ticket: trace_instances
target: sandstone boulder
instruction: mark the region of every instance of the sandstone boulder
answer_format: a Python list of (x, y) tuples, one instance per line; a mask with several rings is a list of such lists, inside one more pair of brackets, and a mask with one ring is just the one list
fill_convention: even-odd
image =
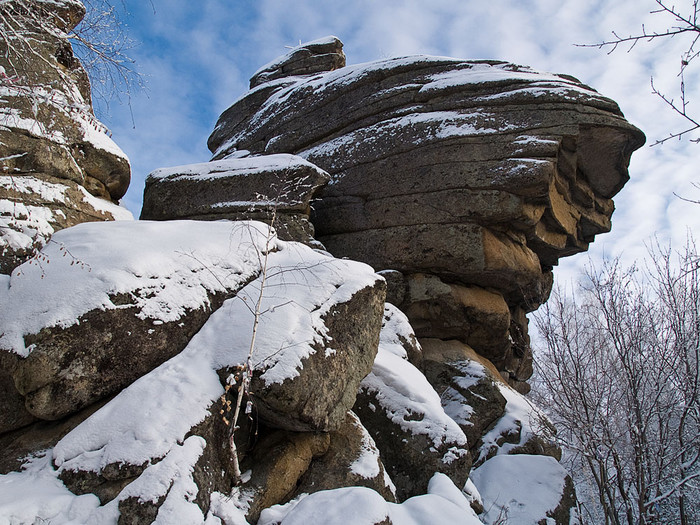
[(66, 34), (52, 29), (51, 24), (63, 30), (70, 29), (79, 23), (85, 11), (81, 3), (71, 0), (43, 1), (27, 3), (5, 2), (3, 10), (31, 9), (35, 11), (28, 15), (6, 18), (16, 25), (9, 34), (9, 38), (0, 42), (0, 63), (9, 81), (3, 82), (2, 93), (5, 103), (0, 113), (3, 170), (20, 174), (35, 171), (101, 188), (113, 201), (123, 197), (130, 179), (128, 159), (107, 134), (107, 129), (94, 117), (91, 106), (89, 81), (82, 65), (74, 55)]
[(0, 436), (4, 433), (27, 425), (36, 420), (36, 417), (26, 410), (24, 397), (17, 390), (12, 379), (12, 375), (17, 365), (21, 358), (15, 353), (4, 350), (0, 350), (0, 412), (3, 416), (0, 419)]
[(251, 467), (251, 478), (233, 492), (245, 498), (245, 503), (248, 508), (246, 515), (249, 522), (256, 523), (262, 510), (273, 505), (287, 502), (296, 492), (301, 479), (308, 470), (313, 460), (328, 453), (331, 437), (326, 433), (276, 431), (262, 438), (245, 464)]
[(147, 177), (141, 219), (150, 220), (194, 219), (214, 220), (223, 219), (238, 220), (243, 219), (262, 220), (269, 223), (274, 220), (274, 225), (281, 239), (311, 243), (313, 239), (313, 227), (308, 219), (311, 199), (320, 187), (328, 182), (329, 176), (322, 170), (298, 157), (291, 155), (272, 155), (229, 159), (206, 163), (156, 170)]
[(270, 359), (270, 364), (263, 361), (253, 377), (251, 387), (260, 417), (269, 425), (297, 431), (335, 430), (344, 422), (346, 413), (353, 405), (360, 382), (372, 369), (378, 346), (385, 292), (383, 280), (359, 290), (346, 300), (332, 306), (322, 317), (326, 341), (323, 345), (311, 344), (313, 351), (299, 363), (299, 369), (291, 376), (280, 380), (268, 378), (270, 369), (276, 366), (275, 359)]
[(258, 69), (250, 80), (250, 89), (254, 88), (261, 84), (280, 78), (311, 74), (330, 71), (344, 67), (346, 62), (342, 42), (336, 37), (330, 36), (305, 43), (301, 46), (294, 48), (287, 54)]

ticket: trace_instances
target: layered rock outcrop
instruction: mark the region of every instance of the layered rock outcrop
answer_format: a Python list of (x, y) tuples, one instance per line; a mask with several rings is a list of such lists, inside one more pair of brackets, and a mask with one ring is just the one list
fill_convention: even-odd
[[(613, 196), (625, 182), (630, 153), (643, 142), (643, 134), (625, 121), (616, 104), (569, 76), (543, 74), (505, 62), (409, 57), (346, 67), (341, 41), (331, 36), (296, 48), (253, 74), (250, 91), (223, 113), (209, 141), (215, 157), (211, 162), (156, 170), (147, 180), (142, 217), (148, 221), (78, 225), (57, 233), (37, 258), (52, 265), (23, 264), (9, 276), (0, 276), (0, 409), (0, 477), (14, 498), (0, 499), (0, 511), (16, 521), (135, 523), (358, 523), (497, 523), (504, 512), (515, 519), (569, 524), (575, 496), (547, 417), (522, 395), (533, 369), (526, 314), (547, 299), (557, 259), (585, 249), (594, 236), (609, 229)], [(39, 508), (20, 488), (29, 484), (48, 498)], [(73, 182), (79, 192), (99, 178), (78, 165), (84, 178)], [(58, 154), (66, 144), (31, 135)], [(106, 178), (104, 198), (117, 199), (119, 192)], [(539, 487), (535, 497), (521, 487)], [(48, 198), (37, 209), (52, 209)]]
[[(312, 209), (318, 238), (333, 254), (366, 262), (378, 270), (399, 270), (411, 284), (428, 274), (431, 285), (420, 293), (417, 305), (411, 292), (400, 306), (415, 320), (418, 337), (434, 337), (434, 330), (425, 323), (426, 304), (444, 303), (435, 313), (434, 323), (448, 322), (442, 310), (461, 311), (455, 334), (441, 334), (471, 344), (481, 331), (492, 332), (490, 305), (481, 313), (468, 296), (495, 292), (511, 313), (502, 319), (508, 327), (477, 349), (493, 361), (511, 385), (525, 392), (532, 369), (525, 313), (535, 309), (548, 298), (552, 280), (551, 270), (559, 258), (585, 250), (596, 234), (609, 231), (614, 195), (628, 179), (627, 167), (631, 153), (645, 142), (643, 134), (625, 120), (616, 103), (569, 76), (538, 73), (526, 67), (495, 61), (469, 61), (421, 56), (399, 58), (346, 67), (341, 60), (328, 60), (326, 71), (299, 75), (298, 50), (277, 61), (276, 74), (265, 82), (255, 77), (251, 90), (222, 114), (208, 142), (216, 160), (230, 155), (292, 153), (305, 158), (330, 173), (332, 182), (322, 190)], [(342, 42), (332, 37), (305, 49), (308, 62), (321, 63), (321, 57), (342, 55)]]
[(87, 73), (73, 52), (66, 34), (83, 19), (85, 9), (81, 2), (74, 0), (31, 1), (11, 0), (1, 4), (4, 38), (0, 40), (0, 215), (0, 272), (8, 274), (19, 264), (36, 253), (55, 231), (83, 222), (131, 218), (130, 213), (114, 204), (125, 194), (130, 181), (130, 167), (126, 156), (107, 134), (107, 129), (93, 114)]

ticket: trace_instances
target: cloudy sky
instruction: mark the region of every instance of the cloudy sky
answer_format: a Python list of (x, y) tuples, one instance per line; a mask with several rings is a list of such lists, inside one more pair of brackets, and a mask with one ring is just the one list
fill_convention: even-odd
[[(687, 125), (651, 93), (650, 77), (659, 89), (678, 99), (680, 56), (690, 43), (691, 35), (620, 48), (614, 52), (575, 46), (609, 39), (614, 31), (624, 36), (641, 31), (642, 24), (649, 32), (673, 25), (668, 15), (651, 13), (657, 6), (654, 0), (468, 0), (199, 0), (122, 0), (127, 12), (121, 15), (136, 46), (130, 52), (148, 87), (131, 95), (131, 108), (114, 100), (102, 117), (116, 141), (132, 160), (132, 184), (123, 203), (138, 217), (146, 175), (155, 168), (210, 160), (205, 143), (220, 113), (247, 90), (249, 76), (259, 67), (286, 52), (288, 47), (333, 33), (342, 40), (349, 65), (387, 57), (417, 54), (508, 60), (544, 71), (570, 74), (618, 102), (627, 119), (647, 133), (648, 145)], [(616, 198), (613, 232), (599, 237), (589, 252), (595, 260), (621, 254), (629, 263), (644, 253), (644, 244), (654, 235), (681, 245), (688, 229), (700, 232), (700, 205), (688, 204), (673, 194), (700, 200), (700, 192), (691, 183), (700, 183), (700, 144), (674, 140), (658, 146), (647, 146), (633, 155), (630, 171), (632, 179)], [(691, 106), (700, 118), (700, 77), (691, 69), (685, 79)], [(567, 277), (588, 260), (585, 255), (562, 261), (559, 274)], [(677, 0), (676, 4), (692, 5), (691, 0)]]

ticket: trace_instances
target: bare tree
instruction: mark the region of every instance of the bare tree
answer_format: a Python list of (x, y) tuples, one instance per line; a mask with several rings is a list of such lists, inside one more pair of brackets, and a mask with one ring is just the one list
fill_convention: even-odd
[[(578, 44), (582, 47), (588, 47), (607, 48), (611, 54), (621, 45), (629, 45), (628, 52), (641, 42), (653, 42), (657, 40), (678, 37), (688, 37), (688, 44), (680, 58), (679, 76), (679, 100), (657, 89), (652, 76), (651, 83), (652, 92), (663, 100), (666, 105), (685, 120), (689, 126), (679, 131), (671, 132), (667, 137), (656, 140), (653, 146), (674, 138), (680, 138), (700, 129), (700, 118), (689, 111), (689, 100), (686, 88), (685, 77), (686, 69), (694, 63), (700, 53), (697, 42), (700, 38), (700, 27), (698, 17), (699, 4), (700, 0), (686, 0), (687, 5), (679, 7), (665, 0), (654, 0), (658, 7), (650, 13), (664, 17), (667, 21), (666, 29), (659, 31), (649, 31), (642, 24), (641, 31), (624, 37), (613, 30), (613, 38), (605, 41), (593, 44)], [(689, 140), (700, 143), (700, 138)]]
[[(72, 83), (67, 74), (81, 75), (82, 68), (73, 55), (74, 50), (84, 67), (90, 82), (79, 80), (81, 95), (87, 104), (93, 102), (89, 88), (90, 84), (98, 108), (105, 108), (110, 99), (124, 95), (128, 98), (133, 88), (143, 86), (142, 79), (135, 69), (135, 64), (128, 54), (134, 44), (127, 34), (121, 15), (127, 12), (123, 3), (120, 10), (108, 0), (0, 0), (0, 46), (6, 67), (1, 70), (2, 82), (14, 86), (34, 86), (46, 78), (45, 72), (37, 64), (50, 69), (55, 77), (63, 80), (63, 87), (70, 88)], [(47, 42), (35, 36), (43, 33), (66, 43), (55, 50), (56, 61), (47, 60), (47, 53), (42, 48)]]
[[(699, 519), (700, 491), (700, 374), (698, 363), (700, 352), (700, 263), (694, 245), (690, 243), (680, 255), (657, 247), (650, 251), (649, 267), (624, 269), (616, 262), (588, 271), (580, 300), (558, 290), (535, 318), (545, 346), (538, 353), (538, 381), (535, 391), (556, 425), (572, 471), (577, 477), (583, 510), (592, 522), (633, 525), (658, 523), (689, 525)], [(586, 487), (593, 500), (586, 501)]]

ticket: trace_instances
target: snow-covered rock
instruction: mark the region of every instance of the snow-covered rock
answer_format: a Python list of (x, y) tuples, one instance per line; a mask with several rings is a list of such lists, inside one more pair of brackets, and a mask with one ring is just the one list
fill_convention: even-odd
[(293, 155), (281, 154), (265, 156), (238, 157), (213, 162), (159, 169), (150, 174), (146, 181), (141, 219), (152, 220), (192, 219), (205, 220), (229, 219), (234, 220), (247, 219), (273, 221), (279, 238), (319, 245), (313, 238), (314, 230), (309, 220), (310, 202), (317, 190), (328, 182), (329, 176), (324, 171), (301, 158)]
[[(508, 63), (417, 56), (346, 66), (340, 41), (332, 36), (302, 45), (260, 69), (251, 80), (251, 90), (223, 114), (209, 141), (216, 158), (209, 163), (160, 169), (150, 175), (144, 214), (162, 220), (71, 224), (122, 217), (114, 202), (125, 187), (125, 158), (86, 114), (88, 95), (69, 48), (53, 56), (73, 78), (28, 89), (39, 106), (33, 121), (12, 101), (20, 78), (3, 84), (0, 141), (9, 133), (14, 145), (2, 159), (0, 215), (13, 223), (1, 242), (37, 256), (0, 280), (0, 522), (249, 524), (340, 523), (376, 524), (497, 523), (506, 515), (511, 523), (568, 523), (575, 500), (570, 480), (559, 465), (548, 419), (523, 394), (533, 367), (525, 314), (547, 298), (557, 258), (583, 250), (597, 233), (608, 230), (613, 197), (627, 178), (628, 157), (643, 141), (642, 133), (625, 121), (617, 105), (569, 76), (546, 74)], [(43, 54), (82, 13), (77, 0), (43, 0), (32, 3), (58, 16), (48, 38), (36, 40)], [(211, 219), (271, 218), (270, 213), (301, 218), (305, 244), (286, 242), (263, 222)], [(332, 252), (372, 262), (375, 268), (316, 249), (309, 216)], [(54, 103), (61, 106), (49, 126), (40, 118)]]
[(54, 231), (83, 222), (119, 218), (129, 213), (114, 205), (126, 192), (130, 179), (130, 167), (127, 157), (108, 135), (108, 129), (93, 115), (87, 74), (73, 52), (66, 33), (79, 23), (86, 10), (79, 0), (45, 0), (29, 2), (11, 0), (0, 3), (4, 21), (10, 25), (0, 45), (0, 211), (0, 272), (9, 274), (13, 268), (36, 253)]
[(378, 353), (371, 372), (361, 383), (354, 409), (376, 442), (388, 472), (396, 486), (399, 500), (424, 493), (429, 481), (435, 472), (443, 472), (461, 487), (466, 481), (471, 463), (466, 437), (458, 425), (445, 413), (438, 395), (422, 373), (407, 360), (407, 353), (396, 334), (412, 335), (405, 316), (394, 315), (386, 317), (382, 330)]
[(494, 456), (472, 472), (471, 479), (481, 495), (485, 512), (481, 517), (482, 522), (488, 525), (504, 523), (523, 525), (561, 524), (565, 525), (569, 524), (575, 498), (572, 480), (560, 464), (553, 457), (533, 455)]

